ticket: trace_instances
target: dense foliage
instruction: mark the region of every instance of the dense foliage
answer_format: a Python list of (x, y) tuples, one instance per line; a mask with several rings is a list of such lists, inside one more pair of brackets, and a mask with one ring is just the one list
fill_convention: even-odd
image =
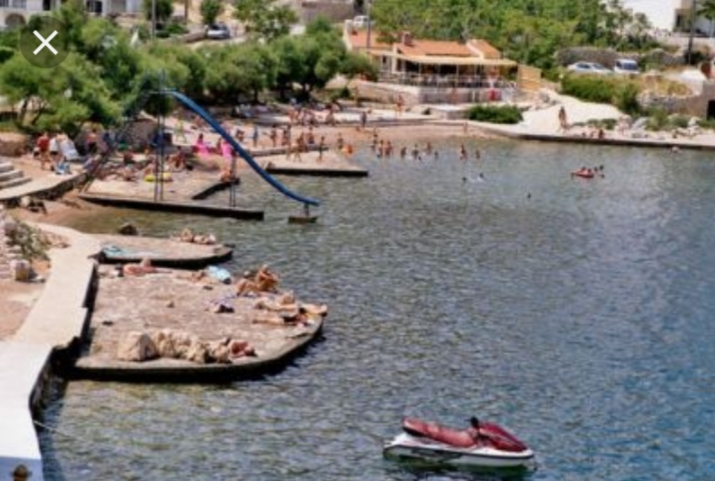
[(641, 90), (638, 84), (632, 81), (626, 81), (622, 78), (597, 75), (567, 75), (562, 81), (562, 93), (573, 96), (582, 100), (587, 101), (601, 103), (611, 103), (627, 114), (636, 115), (640, 113), (640, 108), (637, 97)]
[(177, 89), (200, 101), (231, 105), (244, 100), (257, 100), (264, 91), (278, 91), (283, 94), (298, 87), (304, 95), (323, 86), (337, 74), (343, 72), (349, 77), (374, 74), (374, 69), (366, 58), (347, 53), (337, 31), (327, 22), (319, 20), (308, 26), (305, 36), (283, 36), (269, 43), (255, 41), (242, 44), (217, 44), (196, 50), (186, 45), (158, 40), (133, 47), (128, 31), (105, 19), (87, 16), (82, 0), (69, 0), (56, 12), (67, 28), (71, 52), (66, 60), (55, 69), (43, 69), (32, 66), (17, 51), (17, 33), (0, 32), (0, 93), (16, 106), (16, 123), (19, 128), (31, 131), (60, 129), (71, 135), (76, 134), (87, 121), (107, 125), (121, 121), (122, 116), (134, 111), (140, 106), (152, 114), (169, 111), (173, 106), (168, 98), (153, 96), (146, 100), (147, 92), (168, 87)]
[(291, 7), (287, 5), (276, 5), (276, 0), (235, 0), (234, 17), (243, 23), (247, 34), (255, 40), (259, 40), (270, 41), (286, 35), (290, 32), (290, 27), (298, 21), (297, 15)]
[(591, 45), (624, 49), (638, 49), (652, 46), (652, 41), (647, 34), (650, 27), (646, 16), (626, 10), (620, 0), (499, 0), (497, 9), (495, 0), (381, 0), (373, 5), (371, 14), (376, 22), (376, 29), (384, 35), (394, 34), (406, 30), (417, 37), (456, 40), (472, 38), (481, 38), (490, 41), (508, 57), (529, 64), (548, 69), (554, 66), (553, 53), (565, 46)]
[(486, 122), (498, 124), (516, 124), (522, 121), (523, 119), (521, 111), (516, 106), (500, 106), (476, 105), (469, 110), (468, 114), (468, 118), (475, 121)]
[(204, 25), (211, 25), (215, 23), (217, 18), (223, 13), (224, 9), (224, 3), (220, 0), (201, 0), (200, 11), (202, 17), (202, 21)]
[(155, 8), (155, 13), (157, 22), (162, 23), (166, 22), (173, 14), (173, 4), (172, 0), (145, 0), (142, 5), (144, 15), (147, 20), (152, 20), (152, 8)]

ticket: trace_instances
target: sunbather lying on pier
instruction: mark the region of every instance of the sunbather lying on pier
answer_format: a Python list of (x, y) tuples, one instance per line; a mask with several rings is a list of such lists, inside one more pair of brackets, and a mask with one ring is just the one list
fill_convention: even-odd
[(159, 272), (157, 268), (151, 265), (151, 260), (148, 258), (144, 258), (140, 263), (136, 264), (125, 264), (122, 268), (122, 272), (124, 276), (133, 276), (137, 277), (142, 276), (148, 274), (155, 273)]
[(203, 245), (213, 245), (217, 243), (216, 237), (212, 234), (196, 234), (189, 228), (185, 228), (179, 236), (172, 236), (172, 239), (177, 240), (181, 242), (192, 243)]
[(238, 297), (247, 294), (259, 294), (263, 292), (270, 292), (277, 293), (277, 287), (280, 281), (280, 279), (278, 275), (269, 270), (268, 265), (262, 265), (253, 276), (249, 275), (238, 281), (236, 288), (236, 293)]

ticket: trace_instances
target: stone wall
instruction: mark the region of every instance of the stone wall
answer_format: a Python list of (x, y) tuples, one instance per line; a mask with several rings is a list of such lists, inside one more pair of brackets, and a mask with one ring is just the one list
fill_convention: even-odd
[[(512, 100), (517, 92), (513, 90), (506, 91), (498, 90), (493, 95), (491, 89), (449, 88), (409, 86), (398, 84), (359, 81), (355, 83), (360, 98), (391, 104), (396, 103), (399, 94), (402, 97), (407, 107), (417, 104), (435, 104), (446, 103), (450, 104), (487, 102), (493, 100)], [(496, 98), (491, 97), (496, 94)]]
[(0, 133), (0, 156), (11, 157), (17, 157), (22, 155), (28, 147), (29, 138), (27, 135), (16, 133)]
[(715, 103), (715, 81), (708, 81), (703, 82), (702, 91), (699, 95), (680, 97), (661, 95), (656, 95), (649, 91), (645, 91), (639, 95), (638, 100), (641, 106), (646, 109), (651, 108), (661, 109), (671, 114), (679, 114), (706, 118), (708, 113), (708, 106), (711, 101)]
[(309, 23), (319, 16), (322, 16), (333, 22), (341, 22), (354, 16), (354, 9), (352, 1), (336, 0), (337, 1), (323, 0), (305, 0), (300, 3), (300, 7), (298, 13), (303, 23)]
[(667, 52), (661, 49), (656, 49), (646, 53), (629, 52), (631, 53), (617, 52), (616, 50), (591, 47), (571, 47), (559, 51), (556, 55), (557, 63), (564, 66), (580, 61), (593, 62), (597, 62), (609, 68), (613, 68), (616, 60), (620, 58), (631, 59), (637, 61), (641, 66), (642, 64), (668, 66), (681, 65), (685, 63), (683, 55), (673, 54)]

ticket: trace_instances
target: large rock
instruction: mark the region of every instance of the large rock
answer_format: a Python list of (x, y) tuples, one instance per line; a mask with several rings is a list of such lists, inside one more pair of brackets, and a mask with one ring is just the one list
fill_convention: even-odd
[(2, 132), (4, 133), (0, 133), (0, 156), (13, 157), (17, 157), (23, 155), (27, 147), (29, 140), (27, 135), (16, 133)]
[(122, 361), (141, 362), (148, 360), (154, 359), (158, 357), (158, 352), (156, 346), (148, 334), (140, 332), (133, 331), (128, 333), (119, 341), (117, 351), (117, 359)]

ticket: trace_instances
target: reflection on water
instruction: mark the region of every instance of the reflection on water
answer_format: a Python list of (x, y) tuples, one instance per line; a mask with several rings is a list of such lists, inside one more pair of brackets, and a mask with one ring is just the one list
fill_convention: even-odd
[[(459, 164), (455, 146), (441, 145), (441, 161), (412, 164), (361, 159), (372, 171), (368, 180), (286, 179), (286, 183), (325, 202), (317, 226), (287, 225), (286, 216), (301, 210), (250, 178), (245, 182), (252, 198), (263, 198), (268, 220), (257, 223), (119, 211), (115, 217), (85, 221), (81, 228), (94, 231), (114, 230), (124, 219), (136, 222), (145, 234), (165, 235), (189, 225), (237, 245), (230, 269), (241, 271), (266, 261), (283, 274), (285, 284), (306, 299), (330, 302), (331, 310), (323, 341), (283, 372), (260, 381), (218, 386), (143, 386), (73, 382), (46, 413), (47, 422), (65, 434), (43, 435), (49, 480), (145, 479), (150, 480), (409, 480), (476, 479), (464, 473), (416, 472), (382, 459), (381, 444), (399, 432), (401, 416), (411, 415), (462, 427), (472, 414), (504, 424), (536, 450), (539, 466), (533, 480), (707, 479), (715, 469), (710, 447), (713, 443), (715, 354), (710, 341), (715, 335), (711, 314), (715, 303), (715, 230), (710, 217), (715, 208), (715, 166), (705, 154), (520, 143), (483, 142), (481, 163)], [(568, 172), (582, 166), (605, 165), (605, 180), (570, 179)]]

